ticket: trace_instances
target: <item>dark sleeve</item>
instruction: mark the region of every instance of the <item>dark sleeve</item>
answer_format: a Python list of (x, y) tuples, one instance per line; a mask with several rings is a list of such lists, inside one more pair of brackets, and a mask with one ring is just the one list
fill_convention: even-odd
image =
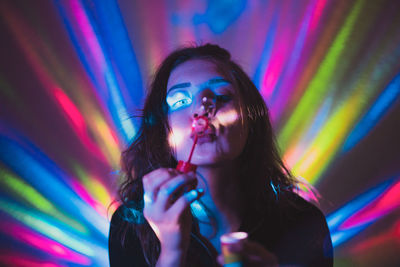
[(310, 266), (325, 266), (329, 267), (333, 266), (333, 252), (331, 239), (329, 229), (324, 215), (318, 208), (299, 197), (298, 197), (297, 201), (298, 208), (293, 212), (293, 216), (287, 220), (287, 223), (284, 223), (286, 229), (283, 234), (278, 243), (278, 250), (281, 253), (278, 256), (281, 265)]
[(113, 214), (110, 225), (109, 240), (109, 259), (111, 267), (117, 267), (148, 266), (145, 260), (139, 240), (135, 232), (131, 226), (126, 230), (125, 241), (123, 246), (121, 241), (125, 225), (128, 223), (122, 219), (122, 209), (121, 207)]

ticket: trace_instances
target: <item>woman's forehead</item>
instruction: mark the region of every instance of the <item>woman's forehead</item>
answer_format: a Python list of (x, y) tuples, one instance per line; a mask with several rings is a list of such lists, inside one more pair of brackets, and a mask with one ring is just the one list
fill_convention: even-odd
[(217, 67), (214, 63), (206, 60), (198, 59), (190, 60), (183, 63), (179, 65), (172, 71), (168, 80), (167, 89), (168, 90), (174, 86), (181, 84), (190, 83), (193, 85), (198, 85), (202, 83), (207, 82), (214, 79), (224, 79), (221, 73), (218, 72)]

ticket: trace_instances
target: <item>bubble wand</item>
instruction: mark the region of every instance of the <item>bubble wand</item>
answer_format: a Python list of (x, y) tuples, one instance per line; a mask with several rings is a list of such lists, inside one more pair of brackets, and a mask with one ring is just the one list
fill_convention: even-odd
[(194, 141), (187, 161), (180, 160), (177, 165), (176, 169), (183, 173), (187, 173), (191, 171), (196, 171), (197, 165), (191, 163), (191, 161), (195, 147), (196, 147), (198, 139), (198, 137), (204, 135), (209, 125), (209, 121), (207, 117), (202, 115), (203, 116), (197, 116), (193, 119), (192, 128), (192, 132), (194, 135)]

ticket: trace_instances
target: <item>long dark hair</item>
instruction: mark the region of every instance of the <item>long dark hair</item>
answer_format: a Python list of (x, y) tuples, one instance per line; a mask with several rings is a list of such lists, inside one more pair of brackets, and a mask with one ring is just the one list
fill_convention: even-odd
[(175, 167), (177, 163), (167, 139), (170, 130), (167, 117), (168, 109), (165, 99), (168, 80), (173, 69), (184, 62), (195, 59), (207, 60), (215, 64), (217, 70), (237, 88), (242, 98), (243, 115), (247, 117), (249, 132), (248, 138), (244, 150), (240, 156), (242, 174), (252, 179), (242, 183), (247, 203), (251, 203), (251, 209), (255, 210), (263, 208), (257, 203), (265, 203), (264, 199), (276, 200), (280, 194), (294, 185), (294, 179), (283, 163), (278, 152), (267, 108), (255, 85), (241, 67), (233, 61), (228, 51), (216, 45), (208, 44), (200, 46), (187, 47), (174, 51), (162, 62), (155, 74), (142, 112), (142, 120), (140, 129), (134, 141), (122, 154), (121, 162), (124, 180), (119, 189), (119, 194), (126, 222), (120, 239), (123, 243), (128, 228), (132, 226), (141, 243), (147, 262), (151, 265), (155, 265), (160, 252), (160, 243), (151, 228), (143, 217), (143, 191), (142, 178), (146, 173), (161, 167)]

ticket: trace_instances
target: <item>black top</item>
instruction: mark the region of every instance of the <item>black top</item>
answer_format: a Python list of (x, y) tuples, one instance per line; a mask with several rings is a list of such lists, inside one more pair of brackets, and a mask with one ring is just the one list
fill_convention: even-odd
[[(280, 201), (271, 206), (263, 212), (253, 212), (247, 216), (240, 228), (240, 231), (244, 231), (249, 233), (249, 239), (263, 245), (269, 251), (273, 253), (277, 256), (280, 266), (290, 265), (291, 266), (333, 266), (333, 256), (332, 245), (329, 230), (324, 216), (320, 210), (294, 193), (285, 192), (284, 198), (290, 201)], [(126, 241), (124, 246), (121, 245), (121, 237), (117, 234), (123, 223), (121, 207), (112, 216), (110, 228), (109, 247), (109, 252), (110, 266), (117, 266), (121, 267), (128, 266), (147, 266), (139, 240), (131, 227), (128, 229)], [(216, 261), (217, 252), (214, 247), (202, 237), (198, 231), (198, 227), (195, 225), (192, 231), (188, 254), (187, 258), (188, 262), (187, 266), (217, 266)]]

